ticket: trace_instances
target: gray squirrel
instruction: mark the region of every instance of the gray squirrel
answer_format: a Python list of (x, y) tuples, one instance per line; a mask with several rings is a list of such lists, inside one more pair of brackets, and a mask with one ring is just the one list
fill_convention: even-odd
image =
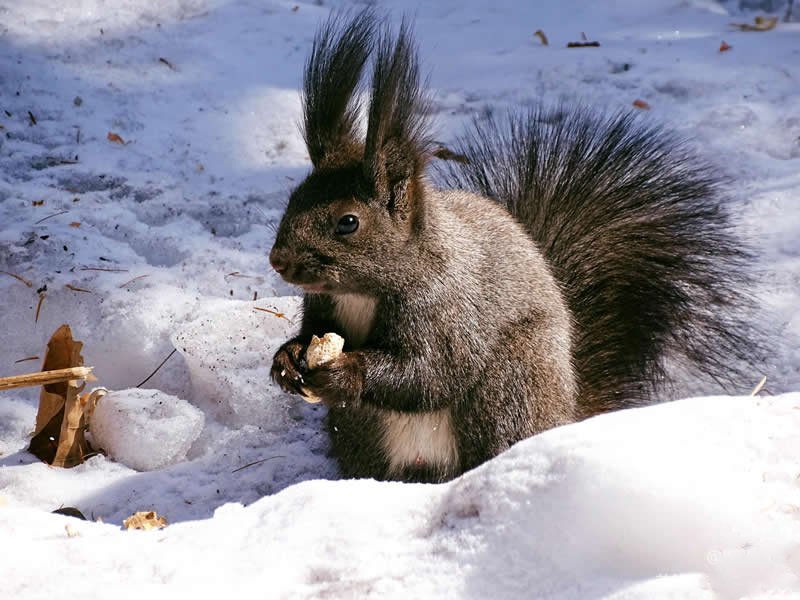
[[(454, 146), (457, 159), (440, 168), (438, 188), (427, 177), (433, 149), (428, 127), (430, 100), (421, 77), (412, 32), (405, 20), (395, 35), (368, 9), (354, 16), (332, 18), (318, 30), (304, 73), (302, 131), (314, 169), (291, 194), (270, 254), (271, 265), (286, 281), (304, 289), (301, 331), (276, 352), (270, 376), (285, 390), (296, 395), (311, 392), (325, 401), (332, 449), (343, 476), (425, 482), (444, 482), (482, 463), (533, 434), (604, 412), (648, 403), (668, 382), (668, 360), (724, 383), (739, 372), (736, 366), (754, 358), (754, 346), (740, 309), (748, 305), (750, 255), (736, 235), (713, 170), (670, 133), (623, 113), (609, 115), (578, 107), (537, 108), (504, 117), (483, 114)], [(346, 340), (342, 355), (311, 370), (303, 358), (312, 335), (336, 332)], [(365, 135), (361, 133), (358, 91), (369, 62), (372, 70)]]

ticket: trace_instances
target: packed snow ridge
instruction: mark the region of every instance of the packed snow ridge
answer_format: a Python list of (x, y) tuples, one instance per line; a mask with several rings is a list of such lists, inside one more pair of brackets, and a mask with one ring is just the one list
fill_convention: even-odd
[[(289, 192), (310, 168), (299, 133), (299, 82), (314, 30), (330, 11), (359, 3), (242, 0), (87, 0), (0, 2), (0, 377), (38, 370), (47, 338), (61, 323), (69, 323), (101, 385), (109, 388), (92, 435), (107, 452), (71, 469), (49, 468), (26, 451), (36, 414), (37, 390), (4, 392), (0, 406), (0, 598), (40, 598), (68, 589), (85, 597), (130, 596), (144, 584), (167, 583), (170, 596), (193, 589), (292, 598), (520, 598), (786, 598), (800, 594), (800, 278), (800, 23), (782, 23), (764, 34), (737, 31), (730, 22), (751, 22), (755, 14), (712, 0), (588, 3), (577, 0), (487, 3), (473, 0), (379, 2), (392, 15), (414, 14), (424, 64), (431, 70), (436, 136), (446, 143), (478, 111), (545, 102), (578, 102), (622, 110), (643, 99), (651, 108), (641, 114), (686, 136), (732, 182), (727, 192), (741, 215), (741, 230), (762, 249), (763, 284), (752, 292), (763, 303), (765, 328), (776, 332), (774, 363), (741, 384), (740, 397), (707, 395), (720, 392), (688, 379), (670, 397), (684, 400), (597, 417), (529, 439), (447, 485), (419, 485), (339, 480), (322, 426), (325, 409), (284, 395), (268, 381), (270, 356), (297, 329), (298, 293), (269, 270), (266, 256)], [(143, 532), (122, 531), (121, 520), (141, 510), (155, 510), (170, 522), (165, 529)], [(79, 508), (87, 521), (50, 513), (61, 506)], [(566, 49), (584, 33), (600, 48)], [(140, 389), (134, 389), (175, 349), (174, 356)], [(747, 396), (765, 373), (769, 381), (760, 396)], [(544, 30), (548, 47), (532, 34)]]

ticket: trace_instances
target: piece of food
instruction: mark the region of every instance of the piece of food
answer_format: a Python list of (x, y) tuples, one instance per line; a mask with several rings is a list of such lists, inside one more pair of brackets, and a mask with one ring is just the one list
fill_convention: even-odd
[[(314, 369), (338, 357), (342, 352), (344, 344), (344, 339), (336, 333), (327, 333), (321, 338), (313, 335), (306, 352), (306, 359), (309, 369)], [(304, 398), (308, 403), (317, 403), (321, 401), (321, 398), (313, 394), (305, 388), (303, 388)]]
[(344, 344), (344, 339), (340, 336), (334, 333), (327, 333), (321, 338), (313, 336), (306, 352), (306, 360), (310, 369), (313, 369), (338, 357), (342, 352)]

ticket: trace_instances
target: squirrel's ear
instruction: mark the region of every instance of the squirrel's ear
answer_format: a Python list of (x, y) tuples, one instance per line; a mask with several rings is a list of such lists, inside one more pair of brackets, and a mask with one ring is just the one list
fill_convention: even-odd
[(408, 210), (408, 204), (414, 201), (409, 196), (411, 190), (417, 187), (409, 184), (422, 175), (430, 143), (426, 126), (430, 102), (420, 78), (418, 60), (409, 28), (404, 20), (397, 35), (394, 39), (388, 30), (384, 30), (377, 52), (374, 68), (368, 123), (364, 154), (365, 177), (372, 182), (377, 196), (386, 201), (390, 210)]
[(375, 15), (369, 7), (344, 24), (341, 16), (331, 17), (318, 31), (314, 40), (311, 55), (305, 67), (303, 87), (303, 118), (302, 131), (311, 160), (315, 168), (335, 167), (360, 161), (363, 153), (363, 145), (357, 130), (359, 103), (353, 96), (360, 80), (366, 62), (372, 50), (375, 30)]

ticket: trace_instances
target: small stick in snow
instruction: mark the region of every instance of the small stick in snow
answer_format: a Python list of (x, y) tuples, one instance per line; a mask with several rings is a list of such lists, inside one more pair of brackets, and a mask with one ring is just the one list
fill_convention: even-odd
[(140, 388), (149, 381), (174, 354), (178, 350), (175, 347), (170, 353), (156, 368), (148, 377), (136, 386), (136, 388)]
[(21, 375), (0, 378), (0, 391), (13, 389), (22, 387), (26, 387), (46, 385), (74, 380), (88, 379), (94, 367), (79, 366), (70, 368), (47, 371), (43, 371)]
[(42, 305), (44, 300), (46, 296), (46, 292), (40, 292), (39, 296), (39, 300), (36, 308), (35, 317), (35, 323), (38, 323), (39, 318)]
[(12, 277), (16, 279), (24, 284), (28, 287), (31, 288), (33, 287), (33, 283), (30, 281), (19, 275), (10, 272), (4, 271), (0, 271), (0, 274), (4, 274)]
[(287, 458), (283, 455), (278, 455), (262, 459), (249, 463), (231, 471), (232, 474), (253, 466), (257, 465), (270, 460), (281, 458)]
[(89, 293), (94, 293), (87, 289), (77, 287), (70, 284), (66, 284), (65, 287), (66, 288), (72, 291), (78, 292)]
[(258, 276), (244, 274), (238, 271), (237, 271), (226, 274), (224, 277), (226, 279), (230, 277), (247, 278), (254, 279), (258, 277)]
[(93, 271), (114, 272), (128, 272), (128, 269), (113, 268), (93, 267), (81, 267), (80, 270), (83, 271)]
[(255, 310), (265, 312), (273, 315), (279, 318), (282, 318), (286, 320), (291, 323), (293, 322), (285, 316), (285, 314), (277, 311), (266, 308), (258, 307), (254, 307)]
[(36, 360), (40, 358), (39, 356), (29, 356), (15, 361), (14, 364), (18, 364), (24, 362), (30, 361), (32, 360)]
[(165, 65), (170, 69), (174, 71), (176, 70), (175, 66), (169, 61), (163, 57), (159, 57), (159, 62)]
[(35, 222), (37, 223), (34, 224), (39, 224), (46, 220), (50, 219), (50, 218), (64, 214), (69, 212), (69, 210), (63, 210), (49, 215)]
[(117, 287), (121, 288), (120, 289), (126, 287), (136, 281), (140, 280), (144, 278), (149, 277), (149, 274), (145, 274), (133, 278)]

